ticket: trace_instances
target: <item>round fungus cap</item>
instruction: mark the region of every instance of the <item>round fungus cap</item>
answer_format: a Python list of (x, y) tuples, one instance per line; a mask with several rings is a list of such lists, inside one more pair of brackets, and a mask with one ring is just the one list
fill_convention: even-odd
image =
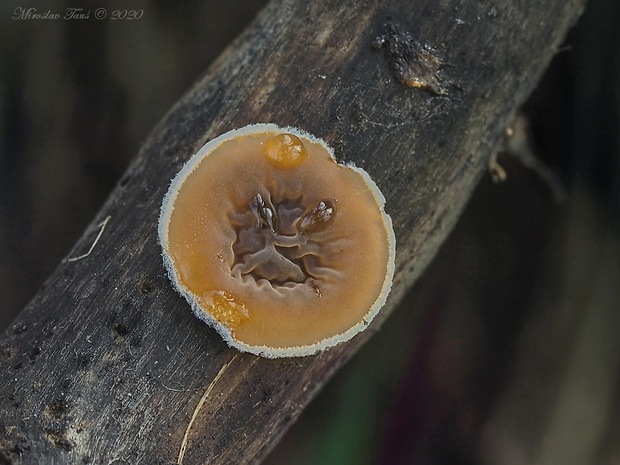
[(395, 239), (390, 218), (384, 211), (385, 198), (366, 172), (354, 166), (337, 164), (330, 147), (320, 139), (295, 128), (281, 128), (272, 124), (255, 124), (226, 133), (208, 142), (191, 158), (173, 180), (162, 204), (159, 230), (164, 262), (174, 286), (188, 301), (197, 317), (214, 327), (230, 345), (240, 350), (271, 358), (310, 355), (348, 340), (367, 326), (384, 304), (390, 290), (394, 271)]

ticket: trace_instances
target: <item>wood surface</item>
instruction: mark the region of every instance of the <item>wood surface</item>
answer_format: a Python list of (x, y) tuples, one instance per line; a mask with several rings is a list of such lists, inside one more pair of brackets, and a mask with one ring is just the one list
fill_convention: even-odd
[[(505, 129), (533, 88), (585, 5), (583, 1), (509, 1), (485, 2), (441, 1), (307, 2), (274, 0), (158, 124), (134, 161), (78, 243), (63, 262), (0, 340), (0, 463), (151, 464), (258, 463), (328, 379), (374, 333), (415, 282), (450, 231), (492, 156), (502, 144)], [(231, 350), (214, 331), (193, 317), (186, 302), (171, 287), (162, 264), (157, 237), (159, 205), (172, 177), (192, 154), (208, 140), (231, 129), (259, 121), (301, 128), (331, 143), (339, 161), (356, 163), (371, 175), (387, 198), (386, 209), (393, 219), (397, 241), (396, 277), (387, 305), (371, 327), (349, 342), (315, 357), (269, 360)]]

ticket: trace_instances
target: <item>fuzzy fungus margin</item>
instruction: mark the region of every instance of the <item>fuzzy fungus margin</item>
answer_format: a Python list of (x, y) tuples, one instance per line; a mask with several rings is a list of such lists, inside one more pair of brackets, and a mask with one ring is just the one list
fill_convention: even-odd
[[(367, 173), (356, 166), (337, 164), (333, 151), (324, 141), (299, 129), (259, 123), (230, 131), (206, 143), (184, 166), (172, 181), (162, 203), (158, 231), (165, 268), (175, 288), (189, 303), (196, 316), (217, 330), (228, 344), (240, 350), (269, 358), (311, 355), (348, 340), (367, 327), (383, 306), (390, 291), (394, 272), (395, 238), (390, 217), (384, 210), (385, 198)], [(285, 158), (277, 154), (273, 144), (279, 144)], [(287, 158), (285, 150), (294, 155)]]

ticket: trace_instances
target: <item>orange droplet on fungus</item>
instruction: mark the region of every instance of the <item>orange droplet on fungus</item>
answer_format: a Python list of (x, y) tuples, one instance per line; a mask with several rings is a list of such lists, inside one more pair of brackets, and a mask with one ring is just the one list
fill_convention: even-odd
[(269, 162), (278, 168), (283, 169), (290, 169), (299, 165), (308, 157), (308, 153), (299, 137), (289, 133), (283, 133), (275, 136), (266, 141), (263, 148), (264, 154)]

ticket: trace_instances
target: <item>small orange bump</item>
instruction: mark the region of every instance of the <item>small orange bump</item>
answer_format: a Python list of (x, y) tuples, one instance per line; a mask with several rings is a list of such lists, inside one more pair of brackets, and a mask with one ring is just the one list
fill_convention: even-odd
[(269, 162), (278, 168), (286, 170), (299, 166), (309, 155), (301, 140), (293, 134), (284, 133), (276, 136), (270, 139), (264, 143), (263, 153)]
[(214, 318), (233, 330), (238, 327), (241, 323), (248, 319), (249, 315), (247, 307), (237, 299), (227, 292), (221, 291), (216, 291), (211, 293), (211, 302), (207, 306), (209, 312)]

